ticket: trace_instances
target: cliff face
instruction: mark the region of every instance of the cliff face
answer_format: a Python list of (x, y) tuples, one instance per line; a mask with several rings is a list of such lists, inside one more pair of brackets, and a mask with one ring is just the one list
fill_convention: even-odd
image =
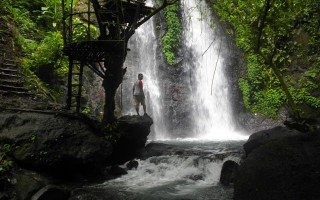
[[(196, 67), (201, 67), (198, 65), (191, 68), (186, 65), (192, 63), (195, 58), (190, 49), (186, 45), (188, 38), (182, 39), (179, 46), (176, 49), (176, 64), (170, 65), (166, 62), (162, 52), (162, 46), (161, 39), (165, 33), (167, 28), (162, 15), (158, 15), (156, 19), (157, 29), (157, 41), (158, 45), (157, 52), (157, 60), (159, 63), (160, 88), (163, 95), (163, 111), (164, 119), (171, 119), (166, 121), (169, 132), (175, 133), (179, 137), (186, 136), (186, 130), (191, 130), (193, 125), (193, 117), (192, 102), (190, 102), (190, 96), (194, 95), (195, 80), (194, 76)], [(251, 113), (245, 109), (243, 102), (242, 94), (239, 88), (238, 81), (246, 72), (245, 54), (235, 45), (235, 39), (226, 32), (229, 30), (228, 24), (221, 22), (218, 16), (213, 12), (210, 16), (206, 14), (206, 17), (211, 17), (214, 24), (214, 27), (217, 37), (208, 42), (208, 47), (214, 39), (224, 41), (221, 50), (221, 56), (224, 60), (223, 66), (228, 82), (233, 117), (238, 129), (243, 129), (250, 133), (280, 125), (285, 118), (286, 113), (282, 111), (279, 120), (272, 120), (255, 113)], [(216, 63), (209, 63), (214, 68)], [(183, 27), (184, 31), (188, 27)], [(178, 17), (182, 18), (181, 13)], [(210, 5), (210, 1), (208, 1), (208, 6)]]

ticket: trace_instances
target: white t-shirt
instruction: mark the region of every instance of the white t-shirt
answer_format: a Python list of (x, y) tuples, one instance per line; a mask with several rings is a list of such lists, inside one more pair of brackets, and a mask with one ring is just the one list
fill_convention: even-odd
[(144, 95), (143, 88), (143, 84), (142, 82), (142, 86), (140, 89), (139, 84), (139, 80), (135, 82), (133, 86), (134, 92), (133, 96), (134, 95)]

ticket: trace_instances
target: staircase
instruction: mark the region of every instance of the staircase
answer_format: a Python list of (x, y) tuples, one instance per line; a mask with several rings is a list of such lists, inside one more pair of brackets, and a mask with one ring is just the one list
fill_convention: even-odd
[(29, 95), (33, 94), (29, 92), (24, 86), (24, 85), (21, 74), (19, 72), (19, 68), (13, 60), (5, 59), (0, 63), (0, 95), (5, 96), (15, 95), (22, 96)]

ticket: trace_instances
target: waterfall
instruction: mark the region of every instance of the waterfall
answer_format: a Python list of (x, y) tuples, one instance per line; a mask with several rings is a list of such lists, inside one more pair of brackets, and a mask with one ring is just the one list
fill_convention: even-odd
[(240, 137), (236, 132), (229, 98), (228, 81), (225, 74), (225, 60), (228, 59), (228, 49), (223, 38), (213, 20), (212, 15), (206, 2), (202, 0), (184, 0), (181, 4), (182, 9), (184, 33), (183, 33), (186, 55), (185, 60), (189, 61), (184, 63), (184, 67), (190, 70), (190, 100), (192, 108), (193, 122), (193, 137), (200, 139), (218, 140), (233, 139), (237, 139)]
[[(162, 95), (160, 89), (160, 84), (158, 68), (157, 55), (156, 51), (157, 45), (157, 41), (154, 28), (154, 21), (152, 18), (137, 29), (135, 34), (130, 38), (128, 46), (130, 50), (127, 55), (126, 61), (124, 65), (128, 69), (122, 85), (123, 101), (122, 114), (131, 114), (136, 115), (136, 112), (132, 104), (132, 99), (131, 92), (134, 82), (137, 81), (138, 75), (141, 72), (144, 76), (143, 81), (146, 100), (147, 112), (153, 119), (154, 123), (151, 135), (151, 139), (164, 139), (167, 133), (163, 114), (163, 108)], [(142, 106), (140, 106), (140, 114), (143, 114)]]
[[(190, 124), (186, 124), (183, 128), (189, 130), (181, 130), (179, 137), (190, 137), (203, 140), (216, 140), (243, 139), (236, 130), (231, 108), (228, 81), (225, 74), (225, 62), (228, 58), (228, 47), (223, 35), (215, 24), (211, 13), (205, 1), (201, 0), (183, 0), (181, 3), (183, 30), (183, 43), (185, 55), (183, 57), (182, 65), (183, 71), (187, 72), (191, 75), (184, 75), (183, 79), (189, 79), (186, 85), (188, 93), (185, 102), (189, 102), (189, 107), (184, 107), (181, 109), (187, 109), (191, 111), (187, 117), (191, 119)], [(178, 137), (173, 133), (168, 133), (167, 125), (169, 121), (164, 119), (164, 97), (163, 80), (159, 80), (160, 75), (159, 66), (159, 57), (157, 54), (157, 39), (154, 26), (155, 20), (151, 19), (137, 29), (135, 34), (130, 38), (128, 46), (129, 50), (124, 66), (127, 67), (127, 72), (122, 85), (122, 114), (136, 114), (135, 110), (132, 104), (132, 99), (131, 92), (133, 83), (137, 80), (137, 75), (141, 72), (144, 76), (144, 88), (146, 97), (147, 113), (153, 118), (154, 123), (150, 139), (155, 139), (160, 140)], [(144, 113), (140, 107), (140, 114)]]

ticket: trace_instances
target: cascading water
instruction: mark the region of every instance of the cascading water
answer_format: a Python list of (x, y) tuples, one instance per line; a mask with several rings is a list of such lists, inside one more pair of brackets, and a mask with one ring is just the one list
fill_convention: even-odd
[[(156, 51), (157, 46), (157, 42), (156, 37), (154, 31), (154, 22), (152, 18), (150, 20), (137, 29), (135, 34), (130, 38), (128, 47), (132, 50), (129, 51), (124, 66), (127, 67), (127, 72), (122, 85), (123, 91), (123, 102), (122, 114), (137, 114), (132, 104), (132, 98), (131, 93), (132, 87), (135, 81), (137, 81), (138, 75), (141, 72), (144, 76), (143, 81), (147, 107), (147, 112), (153, 119), (154, 123), (151, 135), (151, 139), (163, 139), (166, 135), (167, 132), (165, 127), (165, 123), (163, 115), (163, 106), (162, 97), (159, 86), (158, 65)], [(140, 115), (144, 114), (142, 108), (140, 108)]]
[[(159, 74), (156, 52), (157, 43), (152, 20), (140, 27), (129, 41), (129, 46), (131, 50), (128, 54), (126, 63), (127, 73), (122, 86), (123, 100), (122, 114), (136, 114), (131, 102), (131, 91), (133, 83), (137, 80), (138, 73), (143, 73), (147, 104), (147, 111), (152, 117), (154, 121), (153, 139), (158, 140), (148, 145), (147, 149), (138, 161), (137, 169), (128, 170), (128, 174), (113, 180), (106, 181), (105, 183), (79, 189), (78, 193), (85, 197), (94, 197), (91, 199), (111, 199), (120, 200), (125, 199), (132, 200), (136, 199), (147, 200), (169, 199), (210, 200), (216, 199), (223, 200), (232, 200), (233, 187), (223, 187), (218, 183), (222, 166), (225, 160), (232, 160), (238, 162), (243, 153), (242, 149), (243, 141), (225, 141), (229, 139), (235, 140), (240, 138), (245, 139), (235, 133), (228, 94), (228, 82), (224, 73), (224, 60), (227, 59), (224, 42), (212, 26), (211, 15), (204, 0), (182, 0), (181, 5), (183, 13), (184, 35), (185, 50), (189, 52), (183, 61), (183, 72), (193, 72), (190, 76), (190, 80), (182, 83), (189, 82), (190, 99), (182, 99), (191, 104), (194, 118), (192, 126), (194, 134), (192, 139), (185, 138), (191, 136), (187, 133), (183, 139), (160, 141), (161, 139), (174, 138), (174, 133), (167, 134), (166, 125), (163, 115), (163, 100), (160, 87)], [(191, 130), (182, 130), (183, 133)], [(121, 167), (126, 168), (125, 164)]]
[(226, 47), (222, 38), (219, 34), (212, 19), (211, 13), (205, 1), (197, 0), (183, 0), (182, 4), (184, 31), (184, 40), (188, 57), (192, 54), (192, 59), (184, 63), (184, 67), (193, 72), (191, 76), (190, 85), (190, 90), (192, 94), (189, 95), (192, 108), (194, 121), (193, 124), (193, 133), (195, 138), (209, 140), (219, 140), (238, 139), (243, 137), (236, 133), (231, 110), (228, 89), (228, 81), (225, 75), (224, 68), (224, 60), (229, 58), (227, 54), (223, 51)]
[[(208, 140), (226, 140), (231, 139), (235, 140), (244, 138), (236, 132), (232, 114), (229, 97), (228, 84), (224, 69), (224, 60), (228, 59), (227, 48), (224, 40), (215, 26), (209, 9), (205, 1), (195, 0), (185, 0), (181, 2), (183, 29), (183, 41), (187, 52), (186, 56), (183, 60), (183, 68), (191, 72), (190, 89), (189, 99), (185, 100), (190, 102), (191, 114), (193, 119), (192, 126), (192, 130), (181, 130), (185, 132), (192, 132), (191, 137), (195, 139)], [(168, 133), (164, 116), (164, 104), (162, 92), (160, 86), (157, 51), (157, 41), (154, 28), (154, 21), (151, 19), (139, 28), (129, 42), (129, 50), (125, 64), (127, 71), (123, 85), (123, 101), (122, 114), (136, 114), (132, 104), (132, 100), (131, 91), (133, 83), (137, 80), (138, 73), (144, 73), (144, 87), (146, 94), (147, 112), (153, 118), (154, 123), (150, 139), (161, 139), (175, 138), (174, 133)], [(190, 137), (189, 133), (184, 137)], [(140, 112), (142, 114), (142, 107)]]
[[(183, 199), (188, 200), (212, 200), (216, 199), (223, 200), (232, 200), (233, 187), (223, 187), (218, 184), (222, 165), (227, 160), (231, 160), (239, 162), (239, 156), (241, 153), (242, 142), (209, 142), (205, 143), (192, 141), (192, 142), (172, 140), (165, 143), (167, 144), (154, 143), (153, 151), (157, 154), (161, 153), (161, 157), (146, 153), (141, 160), (137, 160), (139, 163), (138, 169), (129, 170), (127, 174), (119, 178), (86, 188), (81, 189), (78, 193), (96, 195), (97, 199), (106, 200), (112, 199), (117, 200), (127, 199), (128, 200), (173, 200), (179, 200)], [(125, 168), (125, 165), (121, 166)]]

